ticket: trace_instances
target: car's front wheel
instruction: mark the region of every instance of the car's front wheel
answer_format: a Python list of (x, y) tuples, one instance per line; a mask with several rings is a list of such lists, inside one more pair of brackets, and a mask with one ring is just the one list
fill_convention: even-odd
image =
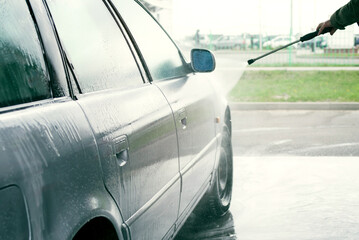
[(218, 166), (215, 172), (214, 181), (209, 191), (204, 197), (201, 202), (199, 207), (201, 212), (203, 212), (212, 217), (219, 217), (224, 215), (228, 210), (230, 206), (232, 196), (233, 174), (233, 155), (232, 150), (231, 135), (228, 127), (226, 125), (223, 129), (223, 133), (220, 152), (220, 157), (219, 161)]
[(213, 216), (223, 216), (229, 209), (232, 196), (233, 174), (233, 157), (231, 139), (231, 135), (229, 130), (226, 125), (223, 129), (219, 163), (216, 171), (215, 172), (215, 180), (212, 187), (209, 197), (209, 204), (210, 210)]

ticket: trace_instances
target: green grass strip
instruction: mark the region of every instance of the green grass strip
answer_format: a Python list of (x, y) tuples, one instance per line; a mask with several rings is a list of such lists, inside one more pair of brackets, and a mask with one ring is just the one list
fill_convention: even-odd
[(359, 71), (272, 71), (246, 71), (230, 93), (228, 97), (230, 101), (249, 102), (359, 102)]
[(264, 67), (359, 67), (359, 64), (350, 64), (344, 63), (346, 64), (335, 63), (329, 64), (331, 63), (294, 63), (290, 64), (286, 63), (265, 63), (263, 64), (259, 62), (258, 63), (256, 62), (255, 64), (248, 66), (249, 68)]

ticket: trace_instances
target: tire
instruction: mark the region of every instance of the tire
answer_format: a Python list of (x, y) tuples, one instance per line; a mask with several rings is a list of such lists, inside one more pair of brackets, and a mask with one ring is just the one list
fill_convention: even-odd
[(204, 214), (209, 217), (220, 217), (226, 214), (229, 209), (231, 201), (232, 196), (233, 176), (233, 156), (231, 140), (231, 135), (228, 127), (224, 126), (222, 135), (223, 134), (220, 151), (220, 157), (217, 169), (215, 171), (214, 182), (209, 190), (203, 198), (200, 203), (199, 208), (200, 213)]

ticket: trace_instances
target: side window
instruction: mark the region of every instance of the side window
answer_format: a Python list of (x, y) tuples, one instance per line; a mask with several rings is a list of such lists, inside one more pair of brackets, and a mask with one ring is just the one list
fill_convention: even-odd
[(43, 56), (43, 51), (37, 33), (35, 26), (28, 7), (25, 1), (2, 0), (0, 6), (0, 87), (0, 107), (4, 107), (48, 98), (51, 98), (51, 94), (49, 81), (49, 76)]
[(158, 80), (172, 78), (182, 76), (188, 73), (187, 66), (184, 65), (184, 62), (179, 53), (178, 50), (166, 34), (162, 29), (153, 19), (140, 5), (134, 1), (112, 0), (121, 15), (124, 19), (141, 51), (152, 76), (153, 80)]
[(47, 0), (52, 15), (60, 38), (65, 49), (67, 55), (73, 66), (80, 86), (83, 93), (97, 91), (106, 89), (130, 87), (144, 84), (136, 63), (133, 56), (123, 35), (109, 11), (102, 1), (94, 0), (79, 1), (67, 0)]

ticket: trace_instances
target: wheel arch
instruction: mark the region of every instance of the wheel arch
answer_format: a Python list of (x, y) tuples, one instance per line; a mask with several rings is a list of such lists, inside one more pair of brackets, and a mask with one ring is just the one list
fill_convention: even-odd
[[(70, 239), (116, 239), (123, 240), (128, 239), (122, 234), (126, 234), (124, 233), (122, 228), (124, 224), (121, 213), (117, 206), (111, 197), (103, 197), (108, 195), (104, 195), (100, 196), (94, 197), (92, 199), (93, 202), (99, 201), (100, 205), (94, 208), (82, 209), (87, 212), (77, 219), (77, 223), (74, 227), (71, 236), (73, 237)], [(107, 233), (112, 237), (105, 237)]]
[(115, 224), (108, 218), (104, 216), (98, 216), (91, 219), (79, 228), (77, 232), (75, 233), (73, 238), (74, 240), (89, 239), (123, 239), (121, 233), (119, 233), (116, 229)]

